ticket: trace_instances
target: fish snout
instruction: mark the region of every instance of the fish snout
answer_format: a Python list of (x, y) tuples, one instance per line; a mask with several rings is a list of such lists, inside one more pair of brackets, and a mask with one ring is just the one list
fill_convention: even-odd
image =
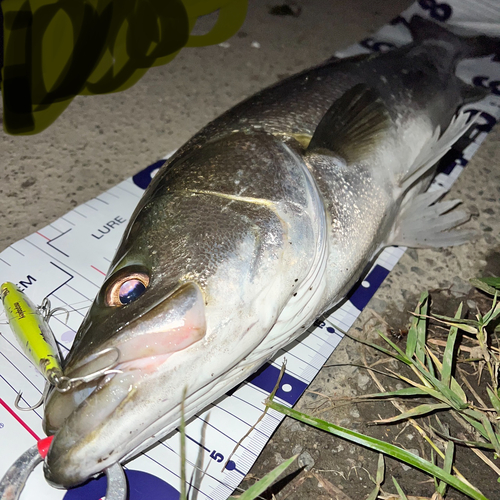
[(43, 468), (44, 474), (46, 480), (52, 487), (62, 489), (68, 489), (81, 483), (86, 479), (79, 478), (75, 475), (68, 475), (68, 467), (56, 467), (52, 464), (49, 465), (47, 462), (44, 462)]
[(103, 345), (93, 354), (74, 364), (65, 374), (74, 387), (64, 393), (53, 389), (46, 403), (44, 426), (46, 433), (55, 435), (44, 466), (46, 480), (57, 487), (73, 487), (119, 461), (133, 450), (138, 444), (134, 438), (139, 435), (147, 438), (148, 429), (161, 415), (163, 409), (153, 412), (145, 412), (141, 398), (151, 398), (155, 391), (155, 379), (163, 371), (158, 368), (165, 364), (174, 353), (189, 347), (202, 339), (206, 333), (205, 300), (200, 288), (197, 284), (191, 282), (184, 284), (162, 302), (132, 322), (119, 332), (112, 341)]

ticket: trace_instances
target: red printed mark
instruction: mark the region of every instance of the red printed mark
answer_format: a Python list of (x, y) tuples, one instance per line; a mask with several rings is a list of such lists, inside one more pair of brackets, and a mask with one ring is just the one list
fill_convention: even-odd
[(22, 420), (5, 402), (1, 397), (0, 399), (0, 405), (4, 407), (25, 429), (38, 441), (40, 440), (40, 437)]
[(106, 274), (97, 268), (95, 266), (91, 265), (92, 268), (102, 274), (102, 275), (106, 276)]
[(50, 238), (49, 238), (37, 231), (36, 234), (37, 234), (42, 237), (49, 241), (50, 241)]

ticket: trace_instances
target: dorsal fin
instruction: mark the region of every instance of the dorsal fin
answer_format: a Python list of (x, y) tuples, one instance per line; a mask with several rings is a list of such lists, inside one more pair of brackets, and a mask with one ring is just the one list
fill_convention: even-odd
[(323, 117), (316, 129), (306, 152), (319, 152), (325, 154), (334, 154), (340, 156), (348, 163), (355, 163), (365, 159), (376, 150), (383, 136), (390, 126), (392, 122), (385, 105), (380, 97), (379, 93), (363, 84), (358, 84), (343, 94), (329, 109)]

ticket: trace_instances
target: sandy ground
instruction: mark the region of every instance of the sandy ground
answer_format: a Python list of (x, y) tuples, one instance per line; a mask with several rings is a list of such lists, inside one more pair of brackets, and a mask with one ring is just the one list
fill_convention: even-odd
[[(173, 62), (164, 67), (151, 69), (137, 85), (123, 93), (91, 97), (77, 97), (60, 118), (47, 130), (37, 136), (15, 137), (0, 133), (0, 249), (42, 227), (178, 147), (206, 123), (234, 104), (265, 86), (327, 58), (335, 51), (369, 35), (409, 5), (407, 0), (298, 1), (302, 13), (298, 17), (270, 15), (269, 8), (276, 4), (267, 0), (253, 0), (242, 30), (224, 46), (184, 49)], [(472, 225), (480, 229), (482, 236), (475, 242), (453, 249), (408, 251), (386, 281), (356, 324), (354, 332), (374, 338), (366, 323), (382, 322), (373, 319), (377, 314), (386, 320), (394, 331), (404, 327), (421, 291), (425, 289), (447, 289), (446, 295), (434, 300), (446, 306), (471, 292), (467, 280), (488, 270), (494, 271), (500, 251), (500, 222), (498, 216), (500, 189), (500, 171), (494, 159), (500, 153), (500, 132), (497, 128), (488, 138), (453, 188), (452, 195), (463, 198), (465, 207), (474, 214)], [(258, 477), (293, 453), (301, 453), (301, 464), (312, 467), (311, 473), (284, 482), (279, 498), (336, 498), (319, 478), (324, 478), (338, 488), (337, 498), (357, 500), (366, 497), (372, 486), (367, 473), (375, 474), (377, 456), (363, 449), (313, 431), (288, 419), (276, 433), (252, 472)], [(378, 390), (364, 371), (352, 366), (337, 366), (346, 363), (360, 363), (363, 354), (357, 344), (345, 339), (310, 388), (330, 397), (349, 396)], [(393, 426), (374, 427), (365, 425), (377, 416), (395, 414), (392, 406), (376, 403), (324, 405), (320, 396), (309, 391), (298, 404), (299, 408), (320, 411), (321, 417), (378, 436), (397, 436), (402, 428)], [(431, 496), (432, 485), (425, 476), (403, 468), (401, 464), (393, 462), (390, 470), (410, 494)], [(412, 428), (398, 436), (398, 443), (429, 458), (429, 454)], [(473, 458), (465, 461), (464, 473), (483, 474), (484, 467)], [(483, 492), (495, 495), (491, 478), (485, 471)], [(367, 359), (374, 360), (373, 353), (366, 352)], [(448, 498), (462, 498), (452, 493)], [(208, 26), (211, 19), (202, 21)]]

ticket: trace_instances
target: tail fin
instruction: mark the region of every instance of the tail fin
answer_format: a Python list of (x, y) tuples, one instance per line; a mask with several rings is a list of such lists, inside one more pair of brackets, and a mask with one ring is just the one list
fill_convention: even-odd
[(440, 40), (452, 46), (456, 55), (454, 59), (459, 60), (467, 58), (475, 58), (489, 55), (493, 55), (500, 58), (500, 38), (489, 37), (484, 35), (476, 36), (464, 36), (455, 34), (450, 31), (441, 25), (423, 18), (415, 14), (409, 22), (409, 28), (415, 42), (422, 44), (433, 41)]

